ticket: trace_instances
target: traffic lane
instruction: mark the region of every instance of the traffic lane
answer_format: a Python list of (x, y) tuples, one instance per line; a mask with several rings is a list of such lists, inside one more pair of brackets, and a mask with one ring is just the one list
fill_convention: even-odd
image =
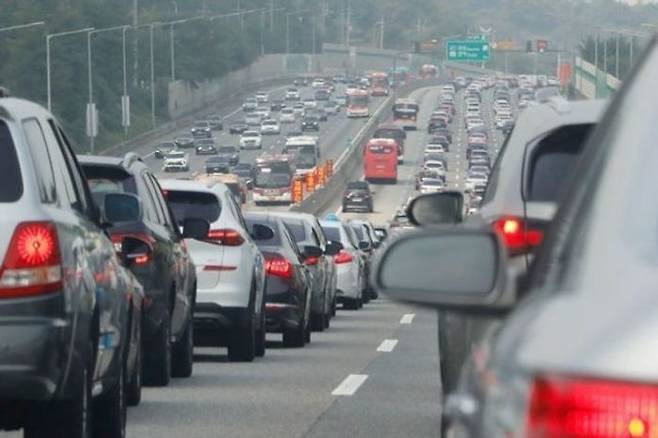
[[(376, 351), (384, 339), (396, 338), (405, 315), (419, 312), (415, 308), (379, 298), (358, 311), (339, 311), (329, 330), (321, 333), (313, 333), (312, 342), (303, 349), (283, 349), (280, 335), (268, 334), (268, 349), (265, 357), (252, 363), (229, 363), (224, 349), (195, 348), (195, 370), (190, 379), (174, 379), (169, 388), (145, 388), (141, 405), (129, 410), (127, 436), (137, 438), (166, 438), (170, 437), (205, 438), (220, 435), (227, 437), (279, 437), (304, 436), (317, 424), (338, 398), (331, 393), (348, 375), (362, 373), (383, 353)], [(430, 329), (424, 330), (408, 341), (419, 355), (418, 360), (429, 363), (435, 355), (431, 350), (436, 336)], [(398, 410), (408, 409), (406, 400), (400, 398)], [(390, 368), (391, 373), (408, 372), (404, 368), (398, 369)], [(330, 433), (329, 436), (347, 436), (340, 433)]]
[(398, 330), (387, 340), (392, 341), (381, 345), (383, 351), (363, 370), (358, 372), (368, 377), (359, 389), (351, 396), (338, 397), (331, 406), (305, 436), (307, 438), (317, 438), (330, 436), (357, 437), (423, 437), (440, 436), (441, 387), (440, 382), (437, 321), (436, 312), (425, 309), (417, 308), (412, 311), (415, 315), (410, 324), (401, 324)]

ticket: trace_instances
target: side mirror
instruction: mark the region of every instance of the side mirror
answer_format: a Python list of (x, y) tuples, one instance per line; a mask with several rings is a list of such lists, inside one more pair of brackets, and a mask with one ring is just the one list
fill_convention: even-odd
[(381, 247), (381, 242), (379, 241), (374, 241), (372, 245), (372, 247), (375, 249), (379, 249), (377, 248)]
[(182, 233), (184, 238), (189, 238), (202, 241), (207, 239), (210, 228), (210, 224), (207, 220), (198, 218), (186, 218), (183, 224), (183, 229)]
[(426, 194), (416, 197), (410, 204), (407, 210), (407, 215), (413, 225), (420, 226), (456, 224), (463, 222), (463, 216), (464, 198), (462, 193), (454, 191), (446, 191), (446, 192)]
[(508, 310), (516, 300), (514, 288), (507, 288), (507, 257), (506, 250), (494, 231), (451, 227), (447, 228), (422, 229), (402, 234), (392, 242), (377, 256), (372, 274), (371, 282), (378, 291), (396, 300), (422, 304), (443, 309), (470, 311), (479, 309), (487, 312)]
[(358, 248), (363, 251), (367, 252), (371, 250), (372, 248), (371, 243), (366, 241), (360, 241), (358, 245)]
[(381, 242), (382, 242), (387, 239), (388, 234), (387, 230), (384, 228), (375, 228), (375, 233)]
[(322, 249), (316, 246), (306, 245), (308, 246), (304, 246), (303, 251), (303, 255), (305, 259), (314, 258), (318, 258), (324, 255), (324, 253)]
[(268, 226), (256, 223), (252, 225), (251, 234), (253, 241), (263, 241), (273, 239), (275, 234), (273, 230)]
[(148, 244), (148, 243), (140, 239), (132, 237), (126, 237), (122, 239), (121, 246), (121, 250), (122, 264), (127, 268), (129, 268), (136, 264), (143, 264), (147, 262), (152, 252), (152, 248)]
[(333, 256), (337, 255), (340, 251), (344, 249), (344, 248), (343, 244), (339, 242), (329, 241), (326, 246), (326, 248), (325, 255), (332, 256)]
[(142, 220), (142, 212), (141, 203), (138, 197), (132, 194), (122, 193), (106, 193), (103, 198), (103, 213), (105, 222), (112, 223), (138, 222)]

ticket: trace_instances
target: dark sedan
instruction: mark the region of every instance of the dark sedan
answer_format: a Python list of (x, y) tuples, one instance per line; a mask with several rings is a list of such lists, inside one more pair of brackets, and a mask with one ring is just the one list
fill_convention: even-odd
[(349, 183), (343, 195), (342, 208), (344, 212), (351, 211), (351, 210), (364, 211), (371, 213), (374, 211), (373, 199), (372, 192), (368, 183), (366, 182), (357, 181)]
[(265, 257), (267, 278), (265, 303), (267, 332), (279, 332), (283, 334), (283, 342), (286, 347), (303, 347), (310, 339), (311, 334), (309, 321), (311, 308), (311, 280), (309, 271), (304, 262), (308, 257), (320, 257), (322, 253), (321, 249), (316, 247), (304, 248), (304, 255), (296, 245), (294, 239), (281, 219), (265, 213), (246, 213), (245, 219), (257, 245)]
[(284, 107), (285, 109), (286, 105), (285, 102), (281, 99), (276, 99), (271, 102), (270, 106), (270, 110), (274, 112), (277, 111), (281, 111)]
[(208, 138), (212, 137), (212, 132), (213, 128), (208, 121), (196, 121), (193, 126), (190, 130), (191, 135), (195, 138)]
[(220, 158), (228, 162), (231, 166), (235, 166), (239, 163), (240, 159), (239, 150), (234, 146), (222, 146), (218, 148), (217, 153)]
[(189, 137), (182, 137), (174, 139), (174, 142), (177, 148), (190, 148), (194, 147), (195, 143), (193, 138)]
[(218, 153), (218, 150), (214, 143), (213, 139), (204, 139), (196, 141), (196, 146), (195, 150), (197, 155), (214, 155)]
[(158, 145), (154, 151), (154, 157), (157, 159), (164, 159), (167, 154), (172, 151), (176, 149), (176, 143), (172, 142), (163, 142)]
[(313, 116), (305, 116), (300, 125), (301, 131), (307, 131), (309, 130), (318, 131), (320, 130), (319, 119)]
[(206, 172), (207, 174), (220, 173), (229, 173), (230, 169), (230, 165), (229, 161), (225, 158), (220, 156), (216, 156), (208, 159), (205, 163)]
[(237, 121), (232, 123), (231, 123), (229, 127), (229, 133), (232, 134), (241, 134), (248, 129), (248, 126), (245, 121)]

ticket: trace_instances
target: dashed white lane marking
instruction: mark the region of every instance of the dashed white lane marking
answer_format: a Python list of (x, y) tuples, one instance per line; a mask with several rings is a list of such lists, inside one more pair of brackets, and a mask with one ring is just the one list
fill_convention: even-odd
[(381, 352), (392, 352), (399, 341), (395, 339), (387, 339), (383, 341), (382, 342), (376, 351)]
[(352, 396), (367, 379), (369, 375), (359, 374), (351, 374), (337, 386), (331, 394), (335, 396)]
[(400, 321), (400, 324), (410, 324), (412, 323), (415, 316), (415, 314), (404, 314)]

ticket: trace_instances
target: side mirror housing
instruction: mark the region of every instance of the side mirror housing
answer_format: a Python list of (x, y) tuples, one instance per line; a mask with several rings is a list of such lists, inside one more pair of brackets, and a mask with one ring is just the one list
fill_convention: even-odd
[(340, 251), (344, 249), (344, 247), (342, 243), (333, 241), (329, 241), (327, 244), (326, 248), (325, 255), (332, 256), (333, 256), (337, 255)]
[(514, 305), (516, 298), (514, 283), (507, 280), (507, 254), (505, 248), (493, 230), (488, 230), (449, 227), (443, 228), (421, 229), (399, 235), (376, 258), (372, 272), (371, 282), (378, 291), (396, 300), (426, 305), (445, 310), (456, 310), (466, 312), (495, 313), (507, 311)]
[(444, 192), (421, 195), (412, 200), (407, 210), (407, 215), (412, 223), (417, 226), (444, 225), (461, 223), (463, 219), (464, 198), (462, 193), (454, 191), (448, 191)]
[(324, 251), (320, 248), (316, 246), (306, 245), (308, 246), (304, 246), (303, 253), (303, 255), (305, 259), (312, 258), (318, 258), (324, 255)]
[(210, 229), (210, 225), (208, 221), (204, 219), (196, 218), (186, 218), (183, 224), (183, 238), (189, 238), (202, 241), (207, 239), (208, 234)]
[(138, 222), (142, 220), (142, 210), (141, 203), (138, 197), (132, 194), (122, 193), (108, 193), (104, 195), (102, 204), (103, 206), (103, 215), (104, 222), (115, 224), (115, 223)]
[(272, 239), (275, 235), (273, 230), (268, 226), (256, 223), (252, 225), (250, 235), (254, 241), (263, 241)]
[(364, 241), (360, 241), (358, 245), (359, 249), (366, 252), (371, 250), (372, 248), (370, 242)]
[(142, 264), (147, 262), (152, 252), (152, 249), (148, 243), (140, 239), (132, 237), (126, 237), (122, 239), (121, 246), (121, 260), (123, 265), (127, 268), (129, 268), (136, 264)]

